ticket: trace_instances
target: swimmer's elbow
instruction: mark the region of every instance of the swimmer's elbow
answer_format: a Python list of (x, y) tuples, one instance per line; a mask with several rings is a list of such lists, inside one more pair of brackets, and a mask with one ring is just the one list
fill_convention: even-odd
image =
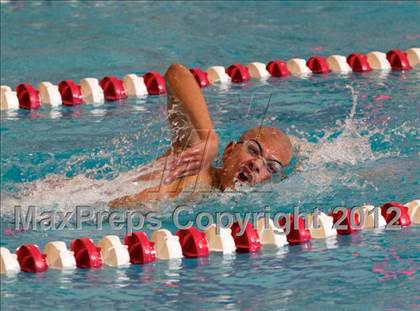
[(125, 205), (124, 202), (124, 198), (126, 197), (115, 199), (109, 202), (108, 201), (108, 206), (110, 209), (119, 208), (123, 207)]
[(190, 73), (189, 71), (184, 65), (180, 64), (171, 64), (167, 70), (165, 74), (165, 78), (166, 82), (170, 82), (172, 79), (176, 78), (180, 78), (184, 75), (190, 75)]
[(144, 195), (141, 191), (140, 193), (132, 195), (130, 195), (119, 198), (113, 200), (108, 203), (108, 207), (111, 209), (118, 208), (134, 208), (139, 207), (145, 200)]
[(142, 207), (143, 203), (154, 201), (161, 201), (170, 198), (175, 197), (179, 194), (182, 189), (178, 187), (178, 183), (173, 183), (169, 185), (160, 185), (146, 189), (136, 194), (130, 195), (115, 199), (109, 202), (108, 205), (109, 208), (137, 208)]

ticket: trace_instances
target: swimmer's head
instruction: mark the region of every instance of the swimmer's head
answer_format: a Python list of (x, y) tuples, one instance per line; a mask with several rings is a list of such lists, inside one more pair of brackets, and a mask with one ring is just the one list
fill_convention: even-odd
[(225, 148), (222, 159), (223, 163), (220, 176), (221, 185), (222, 189), (233, 187), (237, 182), (251, 185), (251, 186), (269, 179), (276, 174), (282, 174), (283, 167), (287, 166), (292, 157), (292, 145), (288, 136), (281, 131), (273, 127), (256, 127), (247, 131), (241, 136), (239, 141), (229, 143)]

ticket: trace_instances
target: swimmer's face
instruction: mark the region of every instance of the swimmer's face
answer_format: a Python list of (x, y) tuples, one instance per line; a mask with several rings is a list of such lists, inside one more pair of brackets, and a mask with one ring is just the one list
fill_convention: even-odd
[(287, 135), (275, 128), (269, 127), (257, 127), (249, 130), (243, 134), (238, 142), (232, 142), (225, 148), (223, 156), (223, 165), (220, 176), (221, 184), (222, 189), (230, 188), (234, 188), (236, 183), (247, 184), (251, 186), (269, 179), (276, 174), (282, 174), (283, 167), (289, 164), (292, 157), (292, 146)]

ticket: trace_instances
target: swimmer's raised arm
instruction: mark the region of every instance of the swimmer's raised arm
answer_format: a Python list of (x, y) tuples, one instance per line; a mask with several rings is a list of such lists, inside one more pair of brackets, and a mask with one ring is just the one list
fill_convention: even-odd
[(138, 178), (139, 182), (161, 177), (163, 184), (147, 189), (139, 193), (116, 199), (109, 203), (109, 207), (123, 207), (134, 206), (138, 203), (151, 200), (157, 200), (167, 197), (173, 197), (180, 193), (184, 188), (201, 181), (208, 184), (212, 182), (208, 170), (218, 151), (218, 139), (212, 124), (204, 97), (198, 84), (188, 69), (179, 64), (172, 64), (164, 75), (167, 87), (167, 96), (168, 118), (172, 132), (172, 140), (171, 149), (152, 165), (157, 169), (148, 174)]
[(172, 64), (165, 74), (165, 79), (167, 86), (167, 93), (168, 117), (172, 131), (172, 148), (175, 153), (182, 151), (186, 148), (203, 142), (207, 143), (215, 157), (217, 154), (217, 136), (214, 130), (204, 97), (198, 84), (188, 69), (182, 65), (178, 64)]
[(213, 160), (217, 156), (218, 150), (218, 139), (212, 124), (204, 97), (198, 84), (188, 69), (182, 65), (178, 64), (172, 64), (165, 73), (165, 77), (167, 92), (167, 105), (168, 119), (171, 130), (172, 140), (171, 149), (164, 153), (153, 165), (159, 170), (139, 177), (138, 181), (153, 179), (157, 177), (162, 177), (162, 172), (160, 169), (164, 162), (165, 170), (164, 183), (168, 183), (178, 178), (195, 175), (202, 169), (210, 166)]
[[(198, 84), (188, 69), (182, 65), (178, 64), (172, 64), (165, 73), (165, 78), (167, 89), (167, 107), (169, 124), (171, 129), (172, 139), (171, 149), (166, 152), (155, 164), (158, 166), (165, 162), (164, 183), (169, 183), (179, 178), (196, 175), (203, 169), (209, 167), (216, 156), (218, 152), (218, 139), (212, 124), (204, 97)], [(162, 170), (142, 177), (138, 180), (146, 180), (155, 178), (158, 176), (162, 177)]]

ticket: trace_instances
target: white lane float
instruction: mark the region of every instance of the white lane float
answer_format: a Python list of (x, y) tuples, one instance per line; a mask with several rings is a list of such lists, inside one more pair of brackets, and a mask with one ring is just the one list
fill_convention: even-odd
[(310, 74), (311, 72), (311, 70), (307, 67), (306, 62), (304, 59), (297, 58), (293, 58), (287, 61), (287, 68), (291, 74), (298, 75), (303, 75)]
[(339, 55), (332, 55), (326, 58), (329, 67), (332, 72), (341, 73), (347, 73), (352, 71), (351, 67), (348, 64), (345, 56)]
[(260, 218), (257, 222), (257, 231), (260, 238), (260, 241), (262, 245), (274, 245), (278, 247), (284, 246), (284, 245), (288, 244), (286, 236), (283, 231), (279, 228), (275, 227), (272, 219), (268, 219), (268, 223), (266, 225), (266, 219), (264, 218)]
[(76, 268), (76, 263), (73, 251), (68, 250), (66, 244), (61, 241), (55, 241), (47, 243), (44, 249), (49, 267), (57, 269), (72, 269)]
[(372, 69), (377, 70), (391, 70), (391, 66), (389, 62), (386, 57), (386, 54), (381, 52), (376, 51), (372, 51), (367, 54), (367, 60)]
[[(118, 236), (110, 235), (104, 237), (96, 246), (91, 238), (81, 238), (74, 240), (71, 244), (71, 251), (68, 250), (65, 243), (60, 241), (50, 242), (45, 246), (45, 253), (41, 253), (38, 246), (34, 244), (25, 244), (16, 249), (16, 254), (12, 254), (6, 247), (0, 247), (0, 273), (4, 274), (20, 271), (35, 273), (47, 271), (48, 267), (61, 269), (66, 268), (98, 268), (104, 263), (110, 266), (127, 266), (130, 261), (130, 255), (125, 244), (123, 246)], [(236, 251), (249, 252), (259, 251), (261, 244), (285, 245), (284, 237), (274, 225), (273, 220), (269, 219), (267, 229), (264, 218), (257, 221), (258, 233), (249, 222), (246, 226), (245, 234), (240, 237), (237, 233), (241, 230), (238, 223), (232, 224), (232, 229), (220, 228), (220, 234), (216, 235), (216, 225), (211, 225), (205, 232), (205, 237), (210, 251), (222, 252), (226, 254)], [(375, 219), (378, 215), (373, 205), (364, 205), (359, 208), (354, 215), (352, 209), (345, 209), (345, 224), (350, 225), (349, 219), (356, 215), (356, 222), (364, 222), (363, 229), (382, 227), (395, 216), (389, 213), (390, 208), (396, 208), (402, 213), (398, 221), (401, 226), (406, 226), (410, 224), (410, 219), (413, 224), (420, 224), (420, 200), (414, 200), (403, 205), (397, 202), (389, 202), (381, 206), (378, 224), (375, 224)], [(359, 228), (339, 229), (346, 232), (333, 229), (333, 223), (343, 215), (338, 212), (332, 212), (332, 217), (324, 213), (310, 214), (308, 218), (309, 229), (306, 230), (304, 218), (299, 216), (298, 223), (298, 228), (292, 229), (286, 238), (289, 244), (298, 244), (308, 242), (311, 238), (323, 239), (340, 234), (349, 234), (360, 230)], [(158, 259), (165, 260), (184, 257), (179, 237), (173, 235), (167, 229), (161, 229), (154, 232), (151, 239), (155, 245)], [(132, 263), (142, 263), (155, 261), (153, 244), (148, 241), (146, 235), (137, 232), (133, 241), (126, 240), (127, 244), (132, 246)], [(137, 253), (142, 250), (138, 248), (138, 243), (142, 243), (143, 255), (146, 244), (150, 246), (147, 253), (153, 255), (147, 260), (141, 259)], [(190, 248), (190, 239), (184, 239), (184, 248)], [(284, 227), (285, 217), (278, 222)], [(289, 215), (290, 219), (290, 224), (294, 223), (293, 215)], [(315, 226), (315, 217), (317, 217), (318, 226)], [(278, 236), (283, 237), (279, 242)], [(140, 239), (144, 235), (145, 239)]]
[(216, 82), (222, 83), (226, 83), (231, 81), (231, 79), (227, 73), (226, 72), (224, 67), (222, 66), (212, 66), (207, 69), (208, 79), (211, 84), (215, 83)]
[(407, 50), (406, 51), (409, 62), (412, 67), (419, 66), (420, 64), (420, 48), (411, 48)]
[(333, 228), (333, 217), (329, 216), (322, 212), (318, 213), (313, 213), (308, 215), (308, 225), (312, 238), (317, 239), (324, 239), (338, 235), (337, 234), (337, 230)]
[(12, 254), (7, 248), (1, 246), (0, 251), (0, 274), (5, 274), (16, 273), (20, 271), (20, 266), (17, 259), (17, 255), (16, 254)]
[(85, 78), (81, 80), (80, 79), (80, 84), (84, 102), (89, 103), (99, 103), (104, 101), (104, 93), (99, 83), (98, 79), (94, 78)]
[[(347, 57), (340, 55), (332, 55), (326, 58), (325, 70), (320, 70), (316, 64), (324, 57), (318, 56), (311, 57), (307, 63), (304, 59), (292, 58), (286, 63), (282, 61), (272, 61), (267, 64), (252, 62), (246, 67), (239, 64), (230, 65), (226, 70), (223, 66), (213, 66), (208, 68), (206, 74), (198, 68), (192, 68), (191, 70), (201, 87), (205, 87), (209, 83), (244, 82), (252, 78), (264, 79), (270, 76), (283, 77), (290, 73), (304, 76), (312, 72), (317, 73), (325, 73), (329, 71), (341, 73), (352, 72), (365, 72), (374, 69), (388, 70), (390, 66), (394, 70), (408, 70), (420, 64), (420, 48), (410, 48), (404, 52), (397, 49), (391, 50), (386, 54), (375, 51), (371, 52), (367, 55), (356, 53), (351, 54)], [(65, 105), (72, 106), (82, 103), (99, 103), (105, 100), (120, 100), (126, 98), (126, 92), (130, 96), (136, 96), (157, 95), (165, 93), (165, 87), (164, 78), (157, 72), (152, 71), (147, 73), (143, 77), (133, 74), (125, 75), (123, 82), (112, 76), (107, 76), (99, 82), (97, 78), (85, 78), (80, 81), (81, 93), (81, 101), (76, 103), (69, 101), (62, 95), (61, 100)], [(13, 109), (40, 109), (40, 102), (54, 106), (60, 104), (55, 86), (51, 84), (40, 86), (40, 95), (28, 82), (17, 85), (17, 92), (13, 92), (8, 86), (1, 86), (1, 95), (0, 110)], [(77, 89), (78, 85), (70, 85), (71, 80), (65, 80), (61, 82), (73, 87), (73, 91)], [(57, 85), (61, 94), (60, 86)], [(283, 69), (281, 63), (285, 64)], [(219, 86), (225, 89), (226, 86)], [(317, 61), (311, 63), (314, 59)], [(238, 79), (240, 75), (244, 76)]]
[(44, 104), (50, 105), (53, 107), (60, 106), (62, 103), (62, 99), (57, 85), (54, 85), (50, 82), (46, 81), (39, 83), (38, 89), (41, 100), (41, 102), (44, 106)]
[(183, 257), (182, 253), (182, 249), (179, 240), (178, 236), (172, 235), (170, 231), (166, 229), (160, 229), (153, 232), (151, 239), (151, 241), (155, 243), (156, 255), (157, 259), (165, 260), (174, 259)]
[[(374, 212), (375, 206), (371, 205), (364, 205), (360, 207), (360, 211), (363, 213), (363, 216), (360, 216), (360, 219), (363, 219), (362, 224), (362, 229), (372, 229), (383, 228), (385, 227), (387, 223), (385, 219), (381, 214), (380, 210)], [(377, 216), (374, 216), (376, 212)], [(376, 221), (375, 217), (378, 217)]]
[[(32, 272), (33, 273), (46, 271), (49, 267), (58, 269), (69, 268), (98, 268), (104, 263), (109, 266), (127, 266), (131, 260), (127, 245), (123, 245), (118, 237), (114, 235), (104, 237), (96, 246), (91, 238), (81, 238), (74, 240), (71, 244), (71, 251), (68, 250), (65, 243), (60, 241), (50, 242), (45, 246), (45, 253), (41, 253), (38, 246), (34, 244), (25, 244), (16, 249), (16, 254), (12, 254), (6, 247), (0, 247), (0, 272), (3, 274), (16, 271)], [(249, 222), (246, 227), (245, 234), (241, 237), (236, 234), (241, 230), (237, 222), (230, 228), (220, 228), (220, 235), (216, 231), (216, 225), (211, 225), (205, 232), (205, 238), (208, 243), (208, 250), (226, 254), (231, 253), (238, 249), (248, 252), (259, 251), (261, 244), (281, 246), (286, 244), (284, 235), (274, 226), (273, 220), (269, 219), (267, 229), (265, 225), (265, 218), (257, 220), (258, 233)], [(383, 205), (380, 210), (376, 211), (374, 205), (362, 205), (354, 215), (350, 209), (346, 209), (345, 224), (350, 225), (349, 219), (356, 215), (356, 222), (363, 222), (363, 229), (383, 227), (394, 217), (389, 211), (390, 207), (399, 209), (402, 213), (398, 221), (401, 226), (406, 226), (410, 224), (410, 219), (413, 224), (420, 224), (420, 200), (414, 200), (403, 205), (397, 202), (389, 202)], [(330, 217), (324, 213), (309, 214), (308, 218), (309, 230), (304, 227), (304, 218), (300, 216), (298, 221), (299, 227), (292, 229), (286, 238), (289, 244), (298, 244), (306, 242), (312, 238), (317, 239), (324, 239), (339, 234), (348, 234), (360, 230), (359, 228), (339, 229), (346, 232), (339, 232), (333, 228), (333, 223), (343, 215), (337, 212)], [(156, 254), (159, 259), (164, 260), (184, 257), (179, 238), (166, 229), (161, 229), (154, 232), (151, 239), (156, 247)], [(140, 262), (132, 259), (133, 263), (142, 263), (154, 261), (154, 247), (147, 252), (153, 255), (147, 261), (143, 258)], [(137, 238), (133, 241), (125, 241), (134, 248), (138, 243), (140, 233), (133, 233)], [(132, 249), (134, 256), (139, 257), (135, 253), (140, 250)], [(293, 223), (293, 215), (290, 215), (290, 223)], [(315, 217), (317, 217), (317, 226), (315, 226)], [(145, 238), (150, 246), (154, 246)]]
[(130, 264), (130, 258), (127, 245), (123, 245), (120, 240), (118, 236), (114, 235), (108, 235), (101, 239), (97, 245), (101, 250), (103, 261), (105, 265), (113, 267), (117, 267), (126, 266)]
[(247, 66), (249, 73), (251, 77), (252, 78), (265, 79), (271, 76), (269, 72), (267, 71), (265, 63), (253, 62), (247, 65)]
[(3, 85), (1, 85), (0, 88), (0, 94), (3, 94), (5, 92), (11, 92), (12, 90), (9, 86)]
[(206, 238), (208, 242), (208, 247), (211, 252), (222, 252), (223, 254), (227, 254), (235, 252), (236, 248), (234, 240), (232, 236), (230, 228), (222, 228), (224, 227), (219, 228), (219, 235), (217, 232), (216, 225), (212, 223), (205, 231)]
[(123, 85), (126, 92), (128, 96), (140, 97), (148, 95), (148, 91), (146, 85), (145, 85), (143, 77), (139, 77), (138, 75), (134, 74), (127, 74), (123, 79)]
[(410, 218), (412, 223), (416, 224), (420, 224), (420, 200), (414, 200), (405, 204), (404, 205), (408, 207), (408, 210)]
[(13, 90), (8, 86), (4, 85), (1, 85), (0, 88), (0, 94), (3, 95), (3, 93), (10, 92)]
[(17, 93), (13, 91), (12, 90), (9, 86), (3, 86), (3, 84), (0, 88), (0, 110), (15, 109), (19, 109), (19, 101), (17, 95)]

